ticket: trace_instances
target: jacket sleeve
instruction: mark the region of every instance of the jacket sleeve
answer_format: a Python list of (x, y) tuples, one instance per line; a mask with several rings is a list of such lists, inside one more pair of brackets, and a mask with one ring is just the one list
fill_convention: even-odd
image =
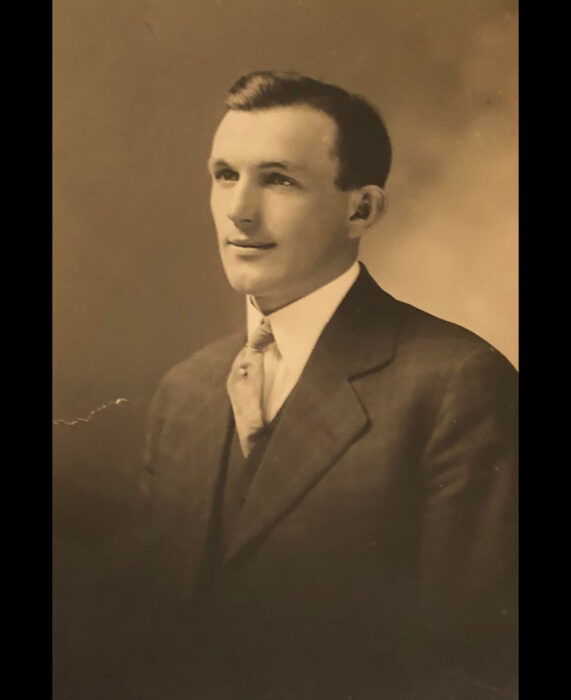
[[(423, 630), (421, 637), (421, 657), (436, 686), (443, 684), (442, 694), (433, 697), (484, 698), (513, 697), (516, 662), (517, 518), (517, 373), (502, 355), (488, 345), (471, 353), (454, 367), (447, 380), (431, 435), (424, 452), (422, 464), (422, 515), (421, 530), (420, 611)], [(455, 695), (443, 689), (457, 688)]]

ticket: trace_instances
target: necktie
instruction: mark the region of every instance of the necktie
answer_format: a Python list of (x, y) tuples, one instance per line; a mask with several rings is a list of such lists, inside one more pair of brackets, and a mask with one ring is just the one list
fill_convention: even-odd
[(231, 402), (234, 414), (235, 422), (241, 449), (246, 458), (249, 454), (257, 438), (264, 428), (264, 423), (262, 409), (263, 385), (263, 352), (274, 340), (269, 320), (263, 318), (260, 324), (253, 334), (251, 338), (235, 359), (227, 381), (227, 389)]

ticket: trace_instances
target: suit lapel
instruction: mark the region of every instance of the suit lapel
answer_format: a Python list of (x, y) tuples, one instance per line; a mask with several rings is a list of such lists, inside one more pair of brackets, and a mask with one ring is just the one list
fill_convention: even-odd
[(362, 373), (376, 369), (390, 361), (395, 352), (399, 324), (398, 303), (380, 289), (362, 266), (361, 274), (324, 331), (287, 403), (255, 476), (229, 546), (228, 559), (232, 558), (290, 510), (368, 427), (370, 419), (351, 385), (350, 379)]
[(324, 348), (320, 348), (312, 357), (304, 373), (303, 381), (298, 382), (290, 397), (257, 471), (241, 513), (229, 547), (228, 555), (229, 559), (289, 510), (334, 462), (367, 426), (368, 418), (349, 384), (334, 365)]

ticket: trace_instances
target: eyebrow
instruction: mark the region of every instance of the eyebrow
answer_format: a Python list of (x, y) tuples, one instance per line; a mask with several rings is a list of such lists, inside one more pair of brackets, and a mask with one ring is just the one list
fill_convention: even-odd
[(266, 161), (259, 164), (258, 167), (261, 169), (273, 168), (277, 168), (285, 170), (298, 170), (303, 169), (303, 166), (289, 161)]
[(214, 160), (210, 158), (207, 162), (207, 166), (208, 170), (220, 167), (226, 167), (231, 168), (231, 167), (226, 161), (219, 159)]
[[(288, 171), (298, 171), (303, 169), (303, 166), (289, 161), (262, 161), (256, 167), (261, 170), (263, 169), (276, 168)], [(209, 160), (206, 166), (210, 169), (225, 167), (233, 169), (233, 166), (221, 159), (214, 160)]]

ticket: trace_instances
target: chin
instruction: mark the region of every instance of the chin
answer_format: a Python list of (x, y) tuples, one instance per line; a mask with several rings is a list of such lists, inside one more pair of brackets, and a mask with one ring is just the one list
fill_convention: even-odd
[(256, 276), (250, 274), (230, 273), (227, 272), (227, 277), (230, 285), (235, 291), (244, 295), (253, 295), (251, 296), (262, 295), (268, 292), (271, 286), (268, 282), (260, 279)]
[(270, 276), (263, 269), (255, 269), (255, 266), (234, 261), (229, 261), (224, 266), (224, 271), (231, 287), (238, 293), (254, 295), (262, 293), (272, 286)]

